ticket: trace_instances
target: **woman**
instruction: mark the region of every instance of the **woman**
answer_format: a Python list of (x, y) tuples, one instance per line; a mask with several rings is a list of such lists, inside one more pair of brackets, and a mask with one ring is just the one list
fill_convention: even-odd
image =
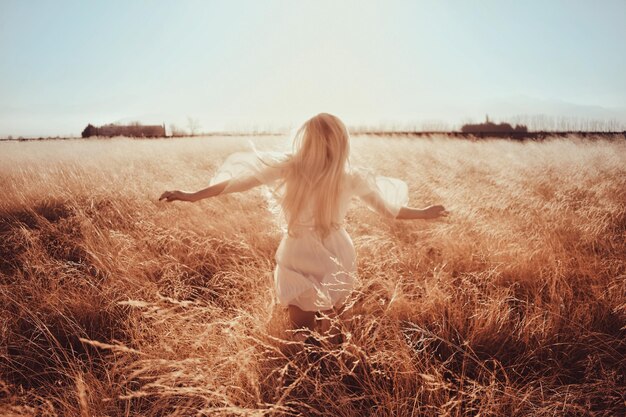
[(209, 187), (195, 192), (165, 191), (158, 200), (192, 202), (224, 194), (245, 191), (260, 185), (269, 186), (287, 224), (286, 231), (276, 253), (274, 276), (277, 298), (281, 304), (287, 306), (291, 323), (295, 329), (306, 328), (314, 330), (317, 313), (331, 318), (343, 305), (358, 282), (356, 275), (356, 254), (352, 241), (342, 224), (352, 196), (358, 196), (372, 209), (383, 216), (399, 219), (433, 219), (447, 214), (443, 206), (437, 205), (421, 209), (408, 207), (408, 188), (405, 182), (394, 178), (376, 176), (368, 169), (352, 167), (349, 162), (350, 140), (346, 126), (336, 117), (326, 113), (321, 113), (306, 121), (296, 133), (291, 154), (241, 152), (230, 155), (218, 170)]

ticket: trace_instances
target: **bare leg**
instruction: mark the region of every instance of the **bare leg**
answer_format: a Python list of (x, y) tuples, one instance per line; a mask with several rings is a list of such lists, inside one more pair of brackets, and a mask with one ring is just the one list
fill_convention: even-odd
[(305, 329), (314, 330), (315, 324), (315, 312), (301, 310), (299, 307), (292, 305), (288, 305), (288, 311), (290, 320), (293, 330), (301, 329)]
[(325, 334), (330, 330), (331, 320), (336, 317), (336, 313), (334, 309), (320, 311), (316, 319), (319, 323), (320, 333)]
[(320, 324), (320, 332), (323, 334), (328, 336), (330, 341), (335, 344), (339, 344), (341, 340), (341, 329), (337, 326), (332, 326), (331, 321), (335, 319), (338, 313), (336, 308), (334, 308), (329, 310), (321, 311), (319, 320)]

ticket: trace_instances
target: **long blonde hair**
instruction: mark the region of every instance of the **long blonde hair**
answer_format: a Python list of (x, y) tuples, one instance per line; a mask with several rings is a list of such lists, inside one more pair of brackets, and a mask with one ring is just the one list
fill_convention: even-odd
[(292, 155), (283, 165), (284, 193), (282, 201), (282, 207), (288, 222), (288, 233), (292, 235), (303, 211), (310, 200), (313, 204), (313, 217), (315, 224), (315, 229), (322, 238), (326, 237), (331, 230), (339, 227), (336, 221), (339, 208), (340, 191), (349, 159), (350, 141), (348, 132), (342, 121), (337, 117), (327, 113), (320, 113), (305, 122), (296, 133), (294, 138)]

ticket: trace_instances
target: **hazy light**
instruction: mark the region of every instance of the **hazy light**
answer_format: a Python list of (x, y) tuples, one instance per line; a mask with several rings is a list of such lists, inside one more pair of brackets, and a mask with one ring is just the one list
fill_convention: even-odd
[(579, 106), (576, 111), (595, 117), (626, 118), (626, 78), (625, 27), (626, 3), (619, 1), (597, 4), (567, 1), (510, 3), (488, 1), (478, 3), (433, 1), (413, 2), (330, 2), (250, 1), (208, 2), (203, 1), (159, 2), (132, 1), (80, 2), (3, 2), (0, 8), (0, 135), (77, 135), (88, 122), (96, 124), (134, 120), (150, 123), (185, 124), (188, 115), (199, 120), (204, 131), (256, 126), (272, 128), (290, 126), (320, 111), (336, 113), (350, 124), (417, 123), (434, 119), (454, 124), (469, 118), (482, 118), (487, 111), (497, 117), (536, 109), (547, 101), (548, 112), (571, 114), (571, 103)]

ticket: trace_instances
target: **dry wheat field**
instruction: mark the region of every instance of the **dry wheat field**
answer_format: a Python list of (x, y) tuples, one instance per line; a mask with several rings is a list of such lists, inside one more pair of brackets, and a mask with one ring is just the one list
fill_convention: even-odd
[[(356, 199), (347, 215), (347, 228), (356, 246), (361, 285), (338, 322), (345, 336), (341, 345), (325, 341), (303, 348), (289, 340), (285, 310), (276, 306), (272, 285), (273, 257), (281, 236), (261, 188), (191, 204), (156, 202), (163, 189), (203, 189), (219, 164), (231, 152), (248, 148), (247, 137), (221, 137), (145, 140), (73, 140), (0, 143), (0, 415), (7, 416), (441, 416), (619, 416), (626, 407), (626, 142), (570, 138), (521, 143), (504, 140), (473, 141), (437, 136), (427, 138), (355, 136), (352, 140), (352, 164), (371, 166), (377, 173), (402, 178), (410, 185), (410, 205), (444, 204), (451, 215), (438, 221), (397, 221), (381, 218)], [(289, 137), (254, 137), (258, 149), (288, 149)]]

